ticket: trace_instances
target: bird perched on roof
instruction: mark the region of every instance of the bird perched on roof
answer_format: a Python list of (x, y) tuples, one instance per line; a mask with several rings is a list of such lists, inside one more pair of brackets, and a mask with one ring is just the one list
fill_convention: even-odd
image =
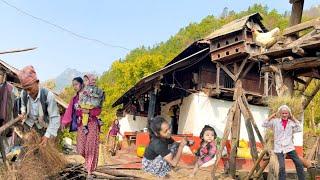
[(266, 49), (270, 48), (273, 45), (277, 42), (277, 38), (280, 34), (280, 29), (277, 27), (268, 32), (264, 33), (260, 32), (254, 28), (252, 28), (253, 37), (254, 43), (255, 41), (257, 45), (261, 46), (261, 48)]

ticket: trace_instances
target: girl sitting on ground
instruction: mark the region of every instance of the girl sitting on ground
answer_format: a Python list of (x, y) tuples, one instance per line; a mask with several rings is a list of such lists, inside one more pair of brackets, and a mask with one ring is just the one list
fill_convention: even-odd
[(172, 144), (175, 144), (173, 139), (171, 137), (171, 133), (168, 122), (162, 117), (158, 116), (151, 120), (149, 125), (150, 139), (150, 145), (146, 148), (142, 162), (142, 169), (146, 172), (150, 173), (162, 179), (167, 178), (169, 173), (172, 169), (172, 167), (176, 167), (180, 159), (184, 146), (188, 144), (186, 138), (182, 139), (177, 148)]
[(197, 159), (193, 172), (191, 175), (193, 178), (197, 172), (199, 168), (205, 166), (205, 167), (210, 166), (206, 164), (213, 164), (215, 160), (215, 156), (217, 151), (217, 145), (215, 140), (217, 136), (216, 132), (215, 132), (214, 128), (208, 125), (205, 125), (200, 134), (201, 144), (200, 142), (200, 147), (196, 153)]

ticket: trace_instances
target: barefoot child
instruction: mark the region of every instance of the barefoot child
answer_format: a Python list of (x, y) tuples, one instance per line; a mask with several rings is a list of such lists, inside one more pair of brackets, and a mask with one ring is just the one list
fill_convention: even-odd
[[(283, 105), (278, 108), (278, 113), (272, 114), (269, 118), (264, 121), (262, 126), (268, 128), (272, 128), (274, 132), (274, 153), (277, 155), (279, 163), (279, 180), (286, 180), (285, 161), (285, 156), (288, 155), (292, 159), (294, 163), (296, 168), (297, 174), (299, 180), (304, 180), (305, 178), (303, 165), (300, 159), (297, 155), (293, 142), (293, 134), (302, 131), (302, 128), (299, 121), (293, 117), (290, 109), (287, 105)], [(276, 118), (277, 114), (279, 114), (280, 118)]]
[(200, 134), (201, 142), (200, 147), (196, 153), (197, 159), (193, 172), (191, 175), (192, 177), (195, 176), (199, 168), (200, 167), (205, 166), (203, 165), (210, 163), (211, 165), (210, 161), (215, 161), (215, 157), (217, 150), (217, 146), (215, 140), (217, 136), (215, 130), (211, 126), (205, 125)]

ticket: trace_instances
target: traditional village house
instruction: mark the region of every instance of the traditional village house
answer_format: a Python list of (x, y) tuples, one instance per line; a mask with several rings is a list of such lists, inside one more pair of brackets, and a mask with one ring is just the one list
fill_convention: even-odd
[[(130, 140), (135, 140), (134, 136), (137, 135), (137, 145), (144, 144), (147, 142), (140, 139), (143, 129), (147, 127), (148, 120), (157, 115), (161, 115), (170, 121), (173, 131), (172, 133), (178, 135), (199, 136), (200, 132), (204, 125), (208, 124), (214, 127), (217, 132), (218, 136), (222, 136), (226, 123), (226, 118), (229, 110), (232, 104), (235, 87), (235, 79), (242, 78), (242, 85), (249, 103), (249, 107), (260, 131), (263, 135), (264, 130), (261, 125), (263, 120), (268, 116), (268, 109), (263, 103), (264, 96), (277, 95), (275, 87), (264, 88), (264, 78), (260, 73), (260, 63), (248, 61), (249, 55), (260, 52), (260, 48), (254, 43), (252, 30), (254, 29), (264, 33), (268, 31), (261, 22), (262, 18), (258, 12), (233, 21), (223, 26), (205, 38), (193, 43), (161, 69), (148, 76), (141, 79), (135, 86), (130, 89), (113, 104), (114, 107), (122, 104), (122, 108), (118, 110), (117, 115), (120, 121), (121, 129), (122, 133), (127, 134)], [(295, 134), (295, 143), (298, 154), (302, 155), (303, 133)], [(240, 139), (248, 140), (248, 135), (246, 131), (245, 123), (241, 123)], [(258, 144), (260, 139), (256, 137)], [(244, 71), (240, 76), (240, 71)]]

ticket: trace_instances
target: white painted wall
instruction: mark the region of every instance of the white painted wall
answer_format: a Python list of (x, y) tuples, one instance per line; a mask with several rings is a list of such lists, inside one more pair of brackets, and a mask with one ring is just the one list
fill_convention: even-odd
[(125, 116), (119, 119), (120, 127), (120, 131), (123, 135), (124, 132), (131, 132), (140, 131), (147, 127), (147, 117), (138, 116), (137, 115), (135, 120), (133, 120), (133, 115), (126, 114)]
[[(219, 137), (222, 137), (226, 121), (227, 114), (233, 102), (229, 101), (211, 98), (200, 92), (196, 94), (192, 94), (185, 98), (184, 98), (180, 109), (179, 124), (178, 134), (188, 133), (192, 133), (198, 137), (204, 125), (210, 125), (214, 127)], [(268, 111), (267, 107), (258, 106), (250, 105), (249, 107), (252, 113), (256, 123), (263, 136), (265, 131), (265, 130), (262, 126), (262, 121), (268, 117)], [(302, 146), (303, 142), (303, 132), (294, 135), (294, 142), (296, 146)], [(248, 137), (244, 121), (242, 116), (240, 138), (248, 140)], [(256, 141), (259, 142), (259, 141), (256, 135)]]

